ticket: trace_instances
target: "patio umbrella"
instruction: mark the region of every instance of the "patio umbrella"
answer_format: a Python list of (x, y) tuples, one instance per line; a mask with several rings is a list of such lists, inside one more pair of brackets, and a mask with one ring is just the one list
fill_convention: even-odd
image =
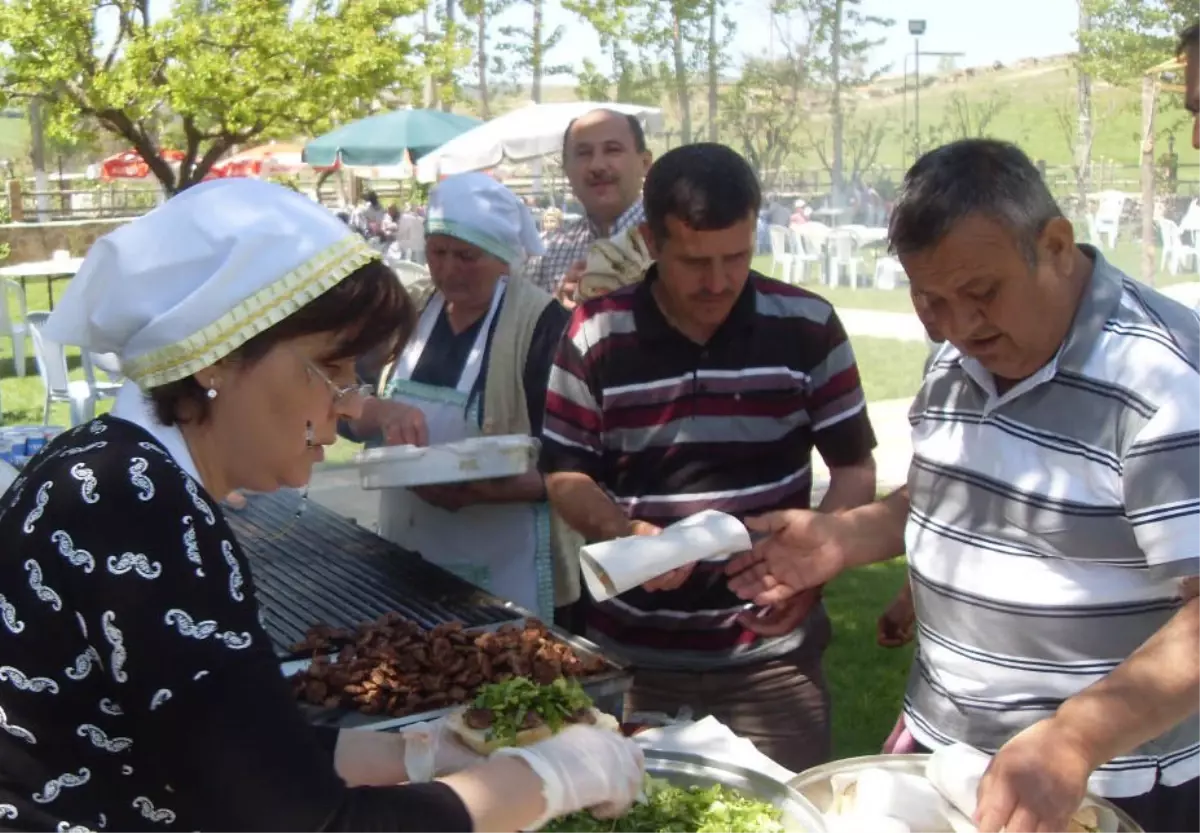
[(244, 150), (216, 163), (212, 169), (214, 175), (220, 177), (262, 177), (277, 174), (296, 173), (305, 167), (302, 158), (303, 147), (297, 144), (273, 142)]
[(435, 110), (405, 109), (375, 115), (343, 126), (306, 144), (303, 151), (303, 161), (315, 167), (331, 167), (339, 163), (348, 167), (387, 168), (404, 165), (421, 157), (462, 133), (480, 124), (479, 119)]
[(608, 109), (638, 117), (646, 126), (648, 133), (662, 129), (662, 111), (658, 108), (616, 103), (571, 102), (567, 103), (533, 104), (508, 113), (463, 133), (420, 159), (417, 164), (417, 180), (423, 183), (434, 182), (441, 176), (492, 168), (505, 161), (524, 162), (560, 152), (564, 132), (572, 120), (596, 109)]

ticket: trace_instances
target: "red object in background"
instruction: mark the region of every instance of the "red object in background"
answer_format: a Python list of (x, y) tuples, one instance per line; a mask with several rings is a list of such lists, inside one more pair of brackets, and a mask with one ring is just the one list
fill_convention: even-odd
[(215, 177), (259, 177), (274, 174), (294, 174), (307, 167), (302, 160), (302, 146), (283, 143), (270, 143), (242, 151), (215, 164), (211, 170), (211, 175)]
[[(129, 150), (109, 157), (100, 163), (100, 178), (104, 180), (123, 179), (139, 179), (146, 178), (150, 173), (149, 165), (136, 150)], [(184, 153), (175, 150), (165, 149), (159, 152), (160, 158), (169, 163), (176, 164), (184, 159)]]

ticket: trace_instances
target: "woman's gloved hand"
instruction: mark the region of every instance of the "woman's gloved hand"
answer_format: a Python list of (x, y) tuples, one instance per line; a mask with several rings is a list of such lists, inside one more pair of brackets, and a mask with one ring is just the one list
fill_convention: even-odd
[(535, 830), (554, 818), (585, 809), (602, 818), (615, 818), (625, 813), (642, 792), (644, 776), (644, 757), (637, 744), (615, 732), (586, 725), (574, 725), (549, 739), (527, 747), (499, 749), (493, 756), (521, 757), (542, 781), (546, 808), (544, 816), (529, 828)]
[(463, 770), (480, 763), (485, 759), (459, 742), (448, 728), (444, 717), (405, 728), (401, 733), (404, 740), (404, 763), (409, 782), (415, 783), (428, 782), (435, 778)]

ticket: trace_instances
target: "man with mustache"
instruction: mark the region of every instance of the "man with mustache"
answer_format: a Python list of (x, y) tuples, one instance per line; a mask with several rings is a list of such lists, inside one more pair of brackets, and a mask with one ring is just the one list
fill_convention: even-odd
[(583, 274), (589, 249), (596, 240), (617, 236), (644, 220), (641, 197), (642, 183), (652, 159), (641, 124), (636, 117), (605, 109), (598, 109), (573, 120), (566, 129), (563, 142), (563, 168), (575, 197), (583, 206), (587, 216), (553, 231), (545, 241), (546, 255), (530, 262), (525, 273), (528, 277), (568, 306), (574, 306), (576, 288)]
[[(649, 170), (644, 191), (646, 222), (641, 231), (655, 260), (642, 281), (581, 303), (575, 310), (550, 374), (541, 458), (549, 499), (567, 522), (591, 541), (658, 533), (662, 527), (709, 508), (740, 516), (811, 504), (811, 454), (815, 447), (831, 469), (831, 482), (820, 511), (846, 510), (874, 498), (873, 436), (851, 346), (830, 304), (815, 294), (750, 271), (761, 192), (756, 176), (744, 159), (722, 144), (692, 144), (668, 152)], [(587, 635), (632, 661), (637, 670), (628, 710), (676, 714), (686, 706), (698, 717), (712, 714), (788, 769), (799, 771), (823, 762), (830, 755), (829, 701), (820, 662), (831, 628), (816, 590), (766, 611), (750, 611), (729, 591), (721, 564), (701, 563), (665, 575), (587, 610)]]
[(918, 744), (931, 749), (964, 742), (994, 756), (979, 788), (975, 821), (983, 833), (1063, 830), (1088, 790), (1111, 799), (1148, 831), (1197, 830), (1200, 780), (1200, 609), (1196, 578), (1200, 563), (1200, 322), (1193, 311), (1121, 273), (1093, 247), (1076, 243), (1075, 235), (1032, 162), (1015, 145), (971, 138), (930, 151), (909, 170), (888, 231), (923, 318), (946, 339), (911, 408), (913, 457), (907, 486), (879, 501), (835, 516), (787, 510), (747, 522), (772, 536), (730, 564), (731, 586), (743, 598), (772, 605), (834, 578), (846, 569), (907, 554), (917, 621), (917, 651), (904, 703), (905, 723)]

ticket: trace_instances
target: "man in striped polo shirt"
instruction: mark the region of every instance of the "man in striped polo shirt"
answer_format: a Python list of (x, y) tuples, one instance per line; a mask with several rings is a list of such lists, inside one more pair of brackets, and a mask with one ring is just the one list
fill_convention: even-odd
[(843, 569), (891, 557), (907, 549), (918, 623), (918, 649), (905, 700), (905, 722), (919, 744), (932, 748), (963, 741), (995, 756), (979, 791), (978, 821), (981, 831), (1061, 830), (1088, 788), (1122, 806), (1147, 830), (1196, 830), (1200, 763), (1200, 604), (1196, 597), (1200, 547), (1200, 323), (1195, 313), (1124, 275), (1092, 248), (1080, 245), (1031, 161), (1012, 144), (966, 139), (927, 153), (909, 172), (891, 222), (890, 240), (909, 277), (915, 300), (947, 339), (912, 406), (913, 457), (908, 486), (882, 501), (833, 517), (788, 511), (749, 522), (775, 535), (728, 566), (740, 596), (768, 604), (829, 580)]
[[(550, 499), (566, 520), (592, 541), (657, 533), (661, 528), (707, 508), (742, 516), (785, 507), (810, 506), (812, 449), (816, 448), (830, 467), (832, 483), (820, 507), (826, 511), (858, 505), (875, 497), (874, 442), (851, 346), (830, 304), (813, 294), (750, 271), (760, 194), (755, 174), (738, 154), (722, 145), (697, 143), (666, 153), (649, 171), (643, 194), (647, 222), (643, 232), (656, 261), (643, 282), (581, 304), (574, 314), (550, 375), (541, 461)], [(761, 615), (750, 615), (728, 589), (721, 564), (703, 564), (673, 572), (588, 611), (589, 635), (630, 659), (637, 669), (628, 708), (635, 711), (713, 714), (789, 769), (801, 770), (829, 756), (828, 700), (820, 665), (830, 626), (815, 591)]]

